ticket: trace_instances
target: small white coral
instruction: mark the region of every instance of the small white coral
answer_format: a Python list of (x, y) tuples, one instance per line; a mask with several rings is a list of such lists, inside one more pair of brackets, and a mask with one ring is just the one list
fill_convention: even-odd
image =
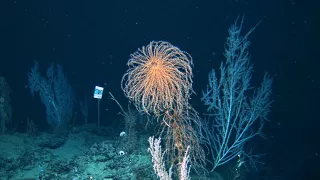
[(126, 136), (126, 132), (122, 131), (120, 134), (120, 137)]
[(122, 156), (126, 154), (123, 150), (121, 150), (117, 153), (121, 156)]

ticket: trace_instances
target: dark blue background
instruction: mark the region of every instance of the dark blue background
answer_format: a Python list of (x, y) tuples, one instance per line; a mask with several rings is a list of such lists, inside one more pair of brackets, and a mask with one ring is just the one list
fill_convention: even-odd
[[(61, 0), (50, 1), (42, 0), (6, 0), (0, 2), (0, 74), (6, 78), (11, 86), (14, 112), (11, 128), (15, 128), (19, 131), (24, 131), (27, 117), (34, 119), (39, 127), (46, 128), (45, 111), (38, 97), (33, 100), (27, 87), (27, 74), (36, 59), (44, 72), (51, 61), (61, 64), (72, 85), (75, 89), (78, 100), (83, 100), (85, 96), (92, 98), (95, 84), (106, 88), (101, 103), (101, 123), (107, 125), (114, 123), (119, 109), (107, 96), (110, 90), (122, 104), (126, 106), (127, 100), (123, 95), (120, 85), (121, 79), (127, 68), (126, 63), (130, 54), (153, 40), (161, 40), (168, 41), (191, 54), (194, 61), (194, 88), (197, 94), (193, 96), (192, 102), (198, 111), (204, 111), (199, 98), (207, 83), (207, 74), (213, 68), (218, 69), (220, 63), (223, 59), (224, 44), (229, 27), (239, 15), (245, 15), (244, 31), (246, 31), (262, 20), (260, 25), (249, 38), (252, 42), (250, 52), (255, 69), (253, 85), (258, 84), (262, 78), (264, 72), (267, 71), (275, 77), (273, 92), (274, 103), (270, 117), (271, 122), (266, 125), (265, 132), (268, 137), (263, 147), (268, 154), (267, 164), (273, 169), (273, 173), (287, 179), (315, 179), (320, 166), (319, 133), (320, 118), (319, 114), (320, 88), (319, 60), (320, 22), (319, 5), (317, 1), (287, 0), (185, 0), (157, 1), (143, 0), (139, 1), (131, 0), (97, 0), (89, 1), (79, 0), (75, 1)], [(90, 102), (91, 122), (95, 120), (97, 103), (93, 98)]]

